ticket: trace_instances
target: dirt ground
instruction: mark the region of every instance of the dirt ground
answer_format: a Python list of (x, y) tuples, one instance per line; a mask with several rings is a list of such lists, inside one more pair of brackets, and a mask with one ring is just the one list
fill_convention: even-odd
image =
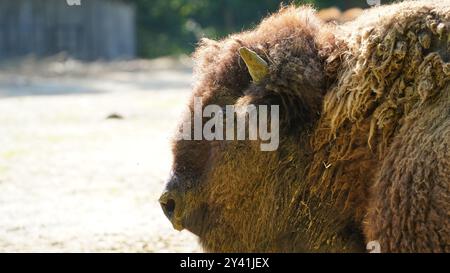
[[(186, 231), (180, 232), (175, 231), (163, 214), (157, 201), (169, 172), (171, 161), (169, 141), (189, 91), (191, 79), (190, 63), (185, 59), (162, 59), (150, 61), (139, 60), (124, 62), (85, 64), (60, 56), (43, 61), (27, 60), (2, 64), (0, 68), (0, 252), (201, 252), (195, 236)], [(111, 114), (118, 114), (123, 119), (106, 119)]]

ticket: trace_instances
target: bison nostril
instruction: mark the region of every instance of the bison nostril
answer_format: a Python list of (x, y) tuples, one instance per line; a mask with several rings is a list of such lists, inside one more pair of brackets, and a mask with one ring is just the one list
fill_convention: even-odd
[(160, 203), (163, 211), (166, 216), (171, 220), (175, 212), (176, 204), (174, 193), (168, 192), (170, 191), (165, 191), (161, 196), (159, 200)]
[(183, 200), (180, 193), (175, 191), (165, 191), (161, 196), (159, 200), (162, 209), (164, 213), (167, 217), (172, 223), (175, 229), (179, 230), (183, 229)]
[(173, 214), (175, 210), (175, 200), (173, 199), (168, 199), (165, 203), (161, 202), (161, 205), (163, 210), (165, 214), (169, 219), (172, 218)]

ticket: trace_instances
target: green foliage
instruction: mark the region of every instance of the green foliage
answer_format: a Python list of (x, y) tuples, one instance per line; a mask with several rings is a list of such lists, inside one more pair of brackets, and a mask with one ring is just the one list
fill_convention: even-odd
[(192, 52), (198, 40), (202, 37), (217, 39), (225, 36), (230, 33), (250, 28), (259, 22), (264, 16), (277, 10), (282, 3), (311, 4), (319, 8), (336, 5), (343, 9), (357, 5), (368, 6), (364, 0), (337, 1), (327, 0), (293, 0), (289, 1), (273, 0), (127, 0), (135, 4), (137, 15), (138, 54), (142, 57), (151, 58), (164, 55), (169, 55)]

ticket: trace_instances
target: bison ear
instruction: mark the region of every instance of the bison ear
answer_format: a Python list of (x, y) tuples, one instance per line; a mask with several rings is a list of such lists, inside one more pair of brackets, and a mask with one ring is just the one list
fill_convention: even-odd
[(255, 83), (259, 82), (262, 79), (267, 75), (269, 71), (267, 62), (265, 61), (253, 51), (245, 47), (241, 47), (239, 50), (239, 53), (241, 57), (244, 61), (252, 78)]

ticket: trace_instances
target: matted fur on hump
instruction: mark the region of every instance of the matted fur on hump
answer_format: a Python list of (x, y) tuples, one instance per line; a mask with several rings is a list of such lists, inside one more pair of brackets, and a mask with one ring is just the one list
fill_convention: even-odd
[[(407, 1), (393, 9), (389, 6), (368, 10), (356, 20), (336, 29), (336, 48), (328, 58), (329, 69), (336, 74), (336, 81), (325, 97), (322, 115), (311, 143), (317, 152), (310, 171), (312, 190), (322, 194), (331, 194), (336, 202), (344, 202), (344, 207), (364, 208), (365, 196), (361, 191), (369, 186), (370, 181), (364, 181), (373, 176), (373, 171), (395, 135), (412, 111), (424, 104), (445, 98), (439, 93), (447, 92), (450, 79), (450, 1), (411, 2)], [(365, 213), (362, 208), (357, 214), (358, 219)], [(359, 162), (353, 169), (352, 162)]]

